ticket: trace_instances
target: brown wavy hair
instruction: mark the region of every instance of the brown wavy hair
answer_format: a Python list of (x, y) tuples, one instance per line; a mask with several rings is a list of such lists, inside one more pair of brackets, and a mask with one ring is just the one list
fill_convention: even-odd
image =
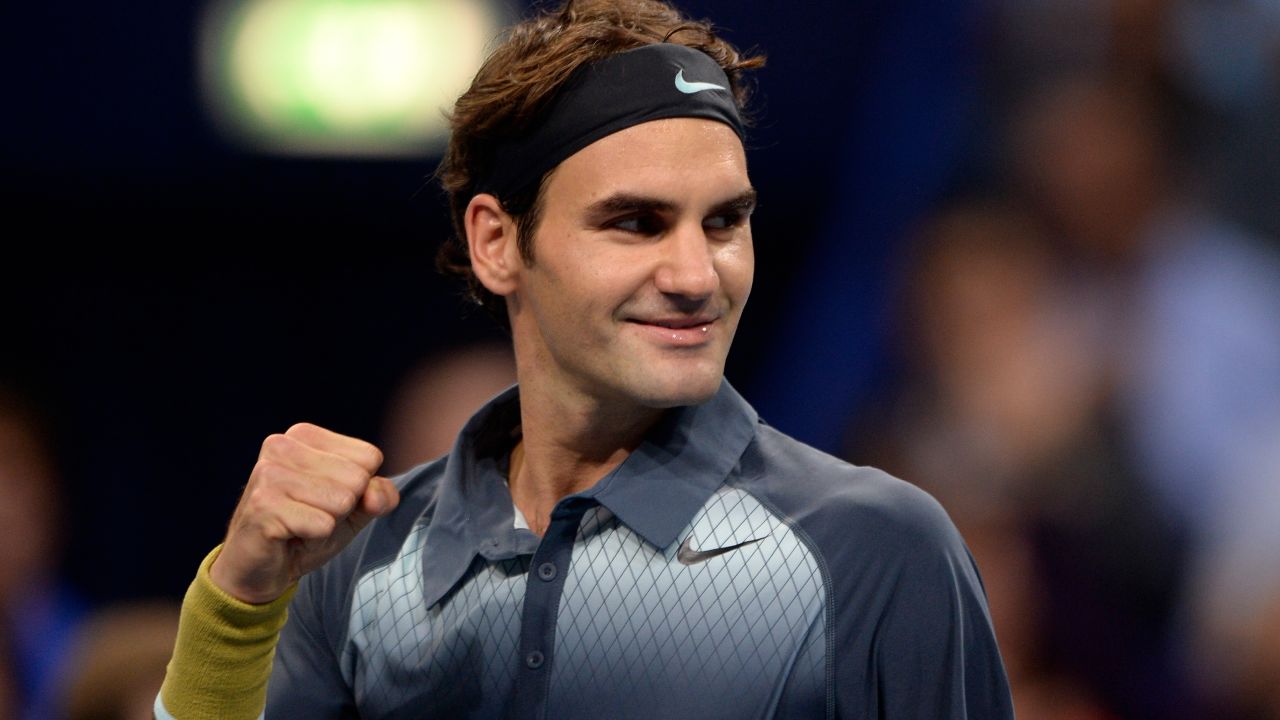
[[(764, 56), (747, 56), (718, 36), (709, 21), (688, 19), (669, 4), (655, 0), (569, 0), (557, 8), (544, 11), (512, 27), (506, 37), (480, 68), (468, 90), (458, 99), (450, 116), (451, 140), (436, 174), (448, 196), (454, 232), (436, 254), (439, 271), (465, 279), (469, 297), (506, 326), (505, 300), (486, 290), (472, 271), (464, 224), (465, 209), (476, 192), (476, 183), (496, 161), (491, 149), (506, 139), (519, 136), (544, 118), (556, 93), (577, 68), (605, 57), (648, 44), (671, 42), (698, 49), (717, 61), (728, 77), (736, 103), (745, 120), (750, 89), (745, 74), (764, 65)], [(554, 168), (537, 182), (498, 201), (517, 223), (517, 244), (526, 263), (533, 263), (532, 238), (538, 224), (544, 187)]]

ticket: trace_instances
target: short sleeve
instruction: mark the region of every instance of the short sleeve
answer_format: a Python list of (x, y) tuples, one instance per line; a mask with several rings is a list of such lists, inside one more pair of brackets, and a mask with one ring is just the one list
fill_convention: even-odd
[(290, 606), (288, 622), (282, 630), (267, 691), (266, 720), (332, 720), (358, 718), (352, 693), (342, 675), (340, 663), (340, 647), (331, 636), (332, 623), (342, 621), (329, 614), (340, 607), (326, 608), (326, 598), (331, 606), (341, 605), (323, 591), (324, 573), (318, 572), (304, 577)]
[(879, 716), (883, 718), (932, 720), (961, 719), (996, 720), (1013, 717), (1011, 697), (977, 566), (948, 519), (943, 526), (926, 533), (904, 559), (883, 612), (872, 650)]

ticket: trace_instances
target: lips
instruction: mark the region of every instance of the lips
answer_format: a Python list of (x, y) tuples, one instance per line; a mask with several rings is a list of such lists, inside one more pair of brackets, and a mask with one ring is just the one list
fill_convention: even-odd
[(708, 325), (715, 321), (715, 317), (695, 317), (691, 318), (653, 319), (630, 319), (629, 322), (672, 329), (684, 329), (695, 328)]
[(709, 343), (713, 335), (712, 330), (718, 318), (714, 316), (700, 316), (687, 317), (630, 318), (626, 321), (635, 327), (652, 342), (661, 346), (683, 348), (700, 346)]

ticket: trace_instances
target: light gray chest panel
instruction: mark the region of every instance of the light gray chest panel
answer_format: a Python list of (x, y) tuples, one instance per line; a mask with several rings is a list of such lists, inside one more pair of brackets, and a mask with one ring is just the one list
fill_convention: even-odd
[(418, 527), (407, 539), (398, 558), (360, 578), (355, 588), (348, 640), (342, 663), (344, 678), (354, 690), (356, 702), (363, 717), (382, 717), (410, 710), (414, 717), (458, 717), (468, 713), (480, 717), (499, 711), (501, 700), (510, 692), (528, 567), (527, 558), (477, 565), (446, 601), (429, 608), (424, 605), (422, 589), (424, 527)]
[(592, 708), (622, 708), (638, 717), (773, 718), (785, 693), (787, 703), (819, 708), (825, 707), (825, 590), (817, 561), (798, 535), (749, 494), (727, 486), (714, 495), (669, 548), (655, 549), (602, 508), (589, 512), (580, 529), (559, 609), (547, 717), (581, 717)]

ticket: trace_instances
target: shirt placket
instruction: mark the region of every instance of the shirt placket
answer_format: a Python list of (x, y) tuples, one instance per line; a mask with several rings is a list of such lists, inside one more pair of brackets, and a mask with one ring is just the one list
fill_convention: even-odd
[(572, 556), (573, 547), (584, 513), (597, 503), (583, 498), (565, 498), (552, 512), (549, 524), (533, 556), (527, 580), (521, 619), (520, 640), (515, 685), (507, 716), (513, 720), (545, 720), (550, 673), (554, 659), (554, 641), (559, 604)]

